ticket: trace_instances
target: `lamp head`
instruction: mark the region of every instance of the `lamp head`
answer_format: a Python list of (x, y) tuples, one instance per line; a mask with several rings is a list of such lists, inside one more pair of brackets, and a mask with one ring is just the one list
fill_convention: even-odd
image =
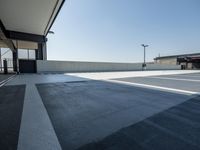
[(48, 34), (56, 34), (52, 31), (48, 31)]
[(149, 45), (141, 44), (141, 46), (146, 47), (150, 46)]

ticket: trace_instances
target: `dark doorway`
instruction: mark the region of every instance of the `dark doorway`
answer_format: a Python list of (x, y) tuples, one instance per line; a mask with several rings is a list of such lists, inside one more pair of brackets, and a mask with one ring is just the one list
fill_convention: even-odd
[(19, 62), (19, 72), (22, 73), (36, 73), (36, 60), (24, 60), (20, 59)]

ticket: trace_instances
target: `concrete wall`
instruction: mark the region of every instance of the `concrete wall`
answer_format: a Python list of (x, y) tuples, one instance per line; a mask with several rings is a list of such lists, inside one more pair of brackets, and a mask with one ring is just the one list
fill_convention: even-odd
[[(37, 60), (37, 71), (38, 73), (43, 72), (89, 72), (108, 71), (135, 71), (142, 70), (142, 63), (117, 63), (91, 62), (84, 62), (66, 61), (51, 61)], [(147, 70), (173, 70), (180, 69), (180, 66), (175, 65), (171, 65), (153, 64), (147, 64)]]

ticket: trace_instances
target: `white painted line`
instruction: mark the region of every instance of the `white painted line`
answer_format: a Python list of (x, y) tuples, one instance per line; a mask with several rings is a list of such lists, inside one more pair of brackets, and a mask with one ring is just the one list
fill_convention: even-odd
[(124, 81), (112, 80), (103, 80), (105, 81), (114, 83), (118, 83), (122, 84), (135, 86), (148, 88), (152, 89), (156, 89), (159, 90), (172, 92), (175, 93), (173, 92), (178, 93), (176, 92), (188, 95), (199, 94), (200, 94), (199, 92), (190, 91), (178, 89), (165, 87), (158, 86), (145, 84), (136, 83)]
[(14, 78), (16, 75), (17, 74), (13, 75), (6, 79), (0, 82), (0, 87), (4, 86), (4, 85)]
[(200, 82), (200, 80), (188, 79), (172, 78), (166, 77), (144, 77), (146, 78), (150, 78), (161, 79), (172, 80), (185, 81), (198, 82)]
[(45, 107), (35, 85), (31, 83), (26, 83), (26, 88), (24, 102), (22, 117), (20, 129), (18, 142), (18, 146), (17, 150), (62, 150), (56, 134)]

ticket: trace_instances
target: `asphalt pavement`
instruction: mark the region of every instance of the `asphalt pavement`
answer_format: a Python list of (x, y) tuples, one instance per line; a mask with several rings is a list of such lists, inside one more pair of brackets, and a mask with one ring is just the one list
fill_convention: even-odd
[(131, 149), (147, 150), (168, 149), (172, 150), (183, 149), (200, 149), (199, 139), (200, 133), (200, 122), (199, 118), (200, 112), (200, 100), (199, 96), (200, 90), (200, 75), (199, 71), (182, 71), (159, 71), (137, 72), (88, 73), (66, 74), (24, 74), (18, 75), (0, 88), (0, 119), (1, 123), (0, 128), (0, 149), (29, 150), (33, 149), (42, 150), (59, 150), (64, 149), (73, 150), (77, 149), (82, 150), (88, 150), (92, 149), (101, 150), (118, 150)]

